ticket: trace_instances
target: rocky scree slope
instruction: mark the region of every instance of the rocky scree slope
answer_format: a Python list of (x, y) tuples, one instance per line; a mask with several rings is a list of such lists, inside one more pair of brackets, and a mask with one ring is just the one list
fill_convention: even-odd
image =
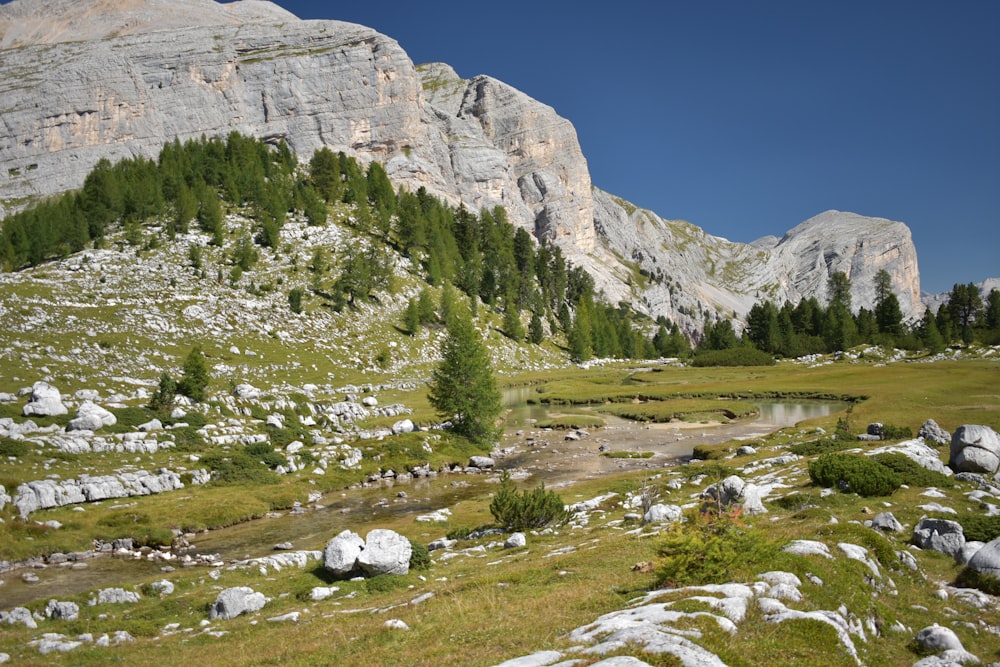
[(366, 27), (335, 21), (302, 21), (268, 2), (194, 0), (172, 3), (151, 0), (81, 5), (63, 0), (47, 0), (41, 12), (38, 3), (17, 0), (0, 8), (0, 91), (4, 100), (0, 136), (0, 213), (20, 208), (31, 199), (78, 187), (97, 160), (157, 154), (164, 141), (238, 132), (289, 144), (303, 158), (324, 145), (366, 161), (381, 160), (393, 180), (475, 208), (504, 205), (512, 222), (560, 245), (567, 258), (589, 270), (612, 302), (627, 300), (654, 316), (665, 315), (680, 322), (690, 334), (701, 330), (706, 316), (743, 316), (756, 299), (790, 300), (823, 295), (828, 274), (843, 270), (853, 282), (855, 307), (872, 307), (872, 278), (880, 268), (892, 274), (904, 317), (921, 314), (916, 256), (908, 229), (901, 223), (829, 211), (793, 229), (782, 239), (746, 245), (715, 237), (687, 223), (667, 220), (594, 188), (573, 125), (549, 107), (486, 75), (464, 80), (445, 64), (415, 66), (395, 41)]

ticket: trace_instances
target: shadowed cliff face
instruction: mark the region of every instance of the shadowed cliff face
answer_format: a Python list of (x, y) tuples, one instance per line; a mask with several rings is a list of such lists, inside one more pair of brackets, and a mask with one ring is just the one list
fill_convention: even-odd
[[(86, 174), (98, 160), (157, 155), (165, 141), (239, 132), (286, 143), (305, 160), (320, 146), (384, 163), (391, 178), (413, 189), (422, 186), (449, 201), (475, 209), (505, 206), (511, 221), (562, 247), (567, 258), (589, 270), (611, 301), (630, 300), (638, 310), (675, 319), (692, 332), (700, 330), (704, 310), (741, 317), (758, 298), (779, 302), (815, 295), (823, 300), (828, 274), (843, 270), (854, 283), (854, 306), (871, 307), (874, 274), (883, 267), (893, 275), (904, 316), (920, 314), (916, 253), (904, 224), (829, 211), (791, 230), (779, 243), (775, 238), (750, 245), (727, 242), (688, 224), (665, 220), (593, 188), (574, 127), (549, 107), (486, 75), (463, 80), (446, 64), (415, 66), (395, 41), (366, 27), (335, 21), (302, 21), (268, 2), (250, 1), (223, 4), (202, 0), (73, 3), (68, 0), (18, 0), (0, 9), (0, 45), (7, 47), (0, 59), (0, 206), (13, 211), (32, 198), (80, 187)], [(643, 280), (639, 270), (660, 279)]]

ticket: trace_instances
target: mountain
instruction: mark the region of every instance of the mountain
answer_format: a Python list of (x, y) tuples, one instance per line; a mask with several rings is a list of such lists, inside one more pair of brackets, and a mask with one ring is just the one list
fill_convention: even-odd
[(0, 138), (0, 213), (19, 209), (32, 199), (79, 187), (97, 160), (156, 155), (165, 141), (239, 132), (277, 142), (283, 139), (304, 160), (323, 145), (365, 161), (380, 160), (393, 180), (414, 189), (421, 186), (448, 201), (474, 209), (504, 205), (511, 221), (560, 246), (569, 260), (588, 269), (612, 303), (626, 299), (638, 310), (675, 319), (693, 336), (708, 318), (743, 316), (757, 299), (794, 302), (811, 295), (823, 300), (829, 274), (843, 270), (852, 281), (854, 306), (872, 308), (874, 275), (882, 268), (891, 274), (904, 316), (912, 319), (922, 313), (916, 252), (905, 224), (828, 210), (777, 238), (770, 237), (751, 244), (734, 243), (709, 234), (689, 223), (665, 219), (594, 187), (572, 124), (546, 105), (487, 75), (462, 80), (447, 64), (414, 65), (396, 41), (363, 26), (335, 21), (302, 21), (267, 1), (250, 0), (221, 4), (209, 0), (98, 2), (16, 0), (0, 8), (0, 91), (4, 99)]

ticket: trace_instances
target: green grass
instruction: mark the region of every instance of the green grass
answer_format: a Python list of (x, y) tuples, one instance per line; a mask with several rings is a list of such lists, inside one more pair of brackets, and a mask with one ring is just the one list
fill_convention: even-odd
[(697, 423), (710, 421), (715, 422), (719, 421), (726, 422), (730, 420), (754, 416), (758, 414), (758, 409), (751, 403), (721, 399), (710, 400), (700, 399), (674, 399), (672, 400), (659, 400), (628, 404), (613, 404), (600, 407), (599, 411), (637, 421), (663, 423), (675, 420)]

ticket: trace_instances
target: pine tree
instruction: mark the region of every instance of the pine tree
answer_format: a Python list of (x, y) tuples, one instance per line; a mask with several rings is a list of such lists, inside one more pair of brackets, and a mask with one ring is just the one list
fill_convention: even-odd
[(177, 390), (177, 383), (164, 371), (160, 377), (158, 387), (151, 397), (148, 406), (149, 409), (160, 413), (167, 413), (173, 407)]
[(532, 316), (529, 325), (529, 333), (528, 333), (530, 342), (537, 345), (544, 341), (544, 330), (541, 317), (537, 311), (532, 313)]
[(183, 375), (177, 386), (177, 392), (199, 402), (203, 401), (206, 396), (206, 391), (210, 378), (208, 366), (200, 346), (195, 346), (186, 358), (183, 368)]
[(465, 314), (455, 313), (448, 325), (448, 335), (442, 347), (442, 361), (432, 374), (428, 395), (430, 403), (444, 418), (451, 419), (454, 431), (479, 444), (488, 445), (499, 433), (496, 422), (502, 411), (501, 395), (497, 388), (487, 350), (471, 321)]

